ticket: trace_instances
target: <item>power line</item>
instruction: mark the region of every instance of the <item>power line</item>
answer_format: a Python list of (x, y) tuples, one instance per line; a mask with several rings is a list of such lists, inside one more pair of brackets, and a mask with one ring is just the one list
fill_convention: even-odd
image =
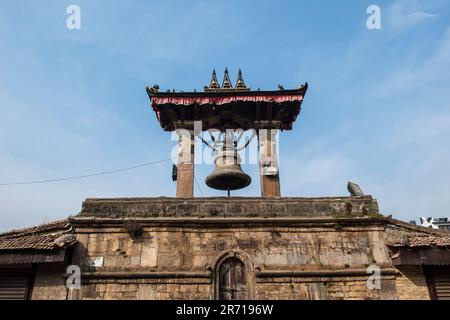
[(168, 158), (166, 159), (149, 162), (129, 167), (113, 170), (100, 172), (96, 173), (77, 176), (68, 177), (52, 179), (41, 180), (27, 181), (22, 182), (4, 183), (0, 183), (0, 186), (27, 185), (32, 184), (39, 184), (64, 181), (80, 179), (98, 176), (112, 174), (120, 172), (127, 171), (139, 168), (157, 164), (169, 161), (174, 158)]

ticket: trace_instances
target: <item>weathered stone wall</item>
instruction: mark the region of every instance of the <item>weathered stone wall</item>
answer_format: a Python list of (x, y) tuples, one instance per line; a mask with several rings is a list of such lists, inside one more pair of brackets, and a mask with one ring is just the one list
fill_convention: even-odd
[[(296, 227), (276, 226), (281, 222), (267, 218), (263, 226), (234, 226), (237, 221), (222, 221), (217, 225), (203, 225), (199, 226), (187, 224), (183, 227), (151, 226), (150, 221), (143, 223), (143, 234), (135, 239), (121, 225), (123, 221), (109, 222), (104, 228), (90, 227), (86, 224), (77, 228), (77, 238), (79, 242), (75, 250), (74, 263), (80, 264), (83, 270), (83, 290), (78, 294), (81, 299), (211, 299), (215, 297), (214, 280), (218, 259), (228, 252), (238, 252), (247, 257), (255, 275), (254, 288), (254, 299), (396, 299), (395, 285), (386, 286), (381, 290), (368, 290), (366, 284), (367, 279), (366, 270), (367, 266), (375, 264), (384, 269), (390, 269), (390, 275), (384, 276), (383, 280), (393, 285), (394, 279), (387, 248), (382, 241), (383, 228), (375, 223), (370, 225), (337, 226), (327, 223), (316, 225), (304, 224)], [(286, 271), (291, 272), (288, 276), (281, 274)], [(97, 267), (91, 267), (97, 260)]]
[(258, 284), (257, 293), (258, 291), (257, 299), (283, 300), (361, 300), (372, 299), (376, 300), (383, 299), (393, 300), (397, 299), (395, 288), (395, 276), (383, 276), (381, 284), (381, 290), (372, 290), (367, 287), (367, 276), (360, 276), (358, 277), (324, 278), (320, 279), (308, 278), (302, 279), (302, 282), (292, 282), (292, 279), (285, 279), (282, 281), (271, 283)]
[[(170, 199), (166, 198), (146, 199), (92, 199), (85, 201), (81, 214), (70, 219), (78, 241), (74, 249), (70, 264), (81, 266), (82, 288), (73, 292), (73, 299), (217, 299), (218, 267), (228, 257), (237, 257), (244, 263), (248, 276), (248, 297), (256, 299), (382, 299), (429, 298), (423, 274), (411, 269), (398, 271), (393, 266), (386, 242), (389, 220), (378, 214), (377, 202), (368, 196), (336, 198), (293, 198), (271, 199), (252, 198)], [(38, 274), (33, 298), (65, 298), (67, 294), (62, 277), (64, 271), (41, 269)], [(367, 267), (377, 265), (381, 271), (381, 289), (370, 289), (367, 285), (368, 276)]]
[(39, 264), (36, 271), (36, 274), (32, 291), (32, 300), (67, 300), (67, 292), (65, 279), (63, 277), (66, 271), (66, 267), (62, 264), (49, 263), (51, 264)]
[(398, 268), (400, 274), (398, 276), (396, 282), (397, 292), (399, 299), (404, 300), (430, 300), (429, 290), (427, 284), (423, 268), (422, 266), (403, 266)]
[(382, 230), (376, 227), (371, 228), (351, 227), (338, 231), (332, 228), (285, 228), (267, 227), (268, 231), (260, 228), (220, 228), (216, 229), (146, 228), (143, 235), (137, 239), (133, 239), (123, 228), (106, 228), (102, 230), (79, 230), (77, 237), (79, 244), (76, 250), (80, 255), (80, 265), (86, 269), (96, 260), (103, 261), (101, 270), (118, 270), (124, 268), (137, 271), (206, 271), (208, 266), (212, 266), (216, 258), (225, 251), (241, 250), (250, 256), (253, 264), (263, 270), (311, 270), (327, 268), (337, 269), (366, 267), (370, 265), (389, 266), (390, 262), (387, 249), (380, 240)]
[(87, 300), (170, 300), (175, 300), (179, 299), (188, 300), (193, 300), (198, 299), (207, 300), (211, 300), (211, 285), (207, 284), (186, 283), (142, 283), (136, 281), (122, 281), (119, 283), (100, 283), (86, 284), (76, 298)]
[(379, 216), (377, 201), (370, 196), (359, 196), (357, 197), (334, 197), (312, 198), (242, 198), (238, 197), (230, 198), (217, 197), (213, 198), (191, 198), (187, 199), (162, 197), (158, 198), (126, 198), (104, 199), (88, 199), (83, 202), (82, 210), (79, 217), (102, 217), (112, 218), (123, 217), (132, 217), (136, 218), (143, 217), (186, 217), (190, 216), (201, 217), (261, 217), (270, 216), (319, 217), (340, 217)]

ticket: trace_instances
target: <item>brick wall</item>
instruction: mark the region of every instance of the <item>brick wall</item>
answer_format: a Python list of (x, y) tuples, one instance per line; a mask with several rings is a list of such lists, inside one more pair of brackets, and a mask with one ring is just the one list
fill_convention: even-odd
[[(220, 266), (226, 259), (239, 258), (245, 266), (249, 298), (264, 299), (430, 299), (422, 268), (402, 268), (398, 275), (393, 267), (387, 244), (392, 237), (403, 237), (402, 233), (388, 225), (393, 222), (379, 214), (376, 200), (369, 196), (358, 197), (298, 198), (264, 199), (260, 198), (204, 198), (184, 199), (162, 198), (86, 199), (80, 214), (69, 219), (77, 240), (69, 264), (80, 266), (82, 287), (68, 295), (63, 276), (66, 267), (49, 264), (39, 265), (32, 299), (65, 299), (69, 297), (78, 299), (216, 299)], [(367, 286), (367, 268), (374, 265), (382, 268), (381, 289), (370, 290)]]
[(427, 285), (426, 280), (422, 266), (404, 266), (398, 269), (400, 274), (397, 277), (396, 282), (397, 292), (399, 299), (404, 300), (429, 300), (430, 298), (429, 291)]
[(381, 280), (381, 289), (370, 289), (367, 285), (367, 277), (362, 276), (358, 277), (347, 277), (324, 279), (311, 279), (305, 278), (300, 281), (292, 279), (287, 279), (283, 282), (269, 283), (261, 283), (257, 284), (257, 299), (306, 300), (360, 300), (373, 299), (378, 300), (382, 299), (393, 300), (397, 299), (395, 288), (395, 280), (393, 276), (384, 276)]
[(198, 299), (207, 300), (211, 299), (211, 286), (202, 284), (190, 284), (162, 283), (158, 284), (126, 283), (103, 283), (105, 284), (98, 283), (96, 284), (92, 284), (84, 285), (82, 291), (73, 296), (75, 299), (94, 300), (133, 300), (137, 299), (142, 300), (178, 300), (182, 299), (193, 300)]
[[(215, 274), (219, 257), (228, 252), (239, 252), (247, 258), (249, 271), (252, 275), (254, 298), (259, 299), (396, 299), (395, 286), (383, 287), (382, 293), (367, 291), (365, 269), (373, 263), (388, 268), (390, 262), (388, 252), (382, 240), (383, 229), (375, 225), (337, 227), (333, 224), (321, 225), (309, 225), (298, 227), (277, 227), (268, 220), (264, 226), (234, 226), (221, 222), (220, 227), (210, 225), (175, 227), (143, 225), (143, 234), (137, 238), (130, 235), (119, 222), (96, 227), (84, 226), (76, 229), (78, 243), (75, 249), (72, 264), (79, 264), (83, 271), (83, 289), (74, 297), (84, 299), (211, 299), (215, 297)], [(301, 276), (268, 278), (260, 278), (259, 272), (283, 271), (310, 272), (320, 271), (323, 277), (319, 279)], [(362, 270), (362, 277), (344, 277), (346, 270)], [(329, 270), (343, 270), (344, 275), (333, 278), (323, 274)], [(95, 267), (91, 266), (95, 260), (102, 262)]]
[(63, 276), (66, 270), (66, 266), (59, 264), (43, 264), (39, 264), (36, 271), (36, 275), (33, 289), (32, 294), (32, 300), (65, 300), (67, 297), (67, 292), (65, 278), (64, 280)]
[(212, 266), (219, 255), (226, 251), (241, 250), (250, 256), (253, 264), (265, 270), (317, 269), (362, 268), (375, 264), (382, 266), (390, 265), (390, 261), (387, 249), (379, 239), (381, 231), (367, 230), (356, 228), (337, 231), (332, 228), (298, 229), (291, 228), (245, 229), (241, 228), (217, 229), (193, 229), (183, 230), (179, 228), (146, 228), (142, 238), (134, 239), (120, 228), (108, 228), (94, 232), (77, 234), (79, 258), (75, 263), (87, 269), (97, 257), (103, 261), (95, 270), (120, 270), (124, 268), (131, 271), (195, 271), (204, 272), (208, 266)]

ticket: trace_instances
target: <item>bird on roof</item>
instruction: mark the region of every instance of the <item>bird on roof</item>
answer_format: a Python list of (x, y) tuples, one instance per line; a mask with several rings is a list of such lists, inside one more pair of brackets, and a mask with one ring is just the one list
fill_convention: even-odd
[(285, 90), (283, 86), (279, 84), (278, 87), (279, 90)]
[(150, 92), (155, 93), (157, 93), (159, 89), (159, 85), (155, 84), (150, 90)]

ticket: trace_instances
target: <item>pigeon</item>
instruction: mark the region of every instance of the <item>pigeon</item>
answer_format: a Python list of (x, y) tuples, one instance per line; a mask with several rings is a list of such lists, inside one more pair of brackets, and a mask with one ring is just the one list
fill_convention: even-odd
[(279, 90), (285, 90), (283, 86), (279, 84), (278, 87)]
[(157, 93), (159, 89), (159, 87), (157, 84), (153, 86), (150, 90), (150, 92), (155, 93)]

